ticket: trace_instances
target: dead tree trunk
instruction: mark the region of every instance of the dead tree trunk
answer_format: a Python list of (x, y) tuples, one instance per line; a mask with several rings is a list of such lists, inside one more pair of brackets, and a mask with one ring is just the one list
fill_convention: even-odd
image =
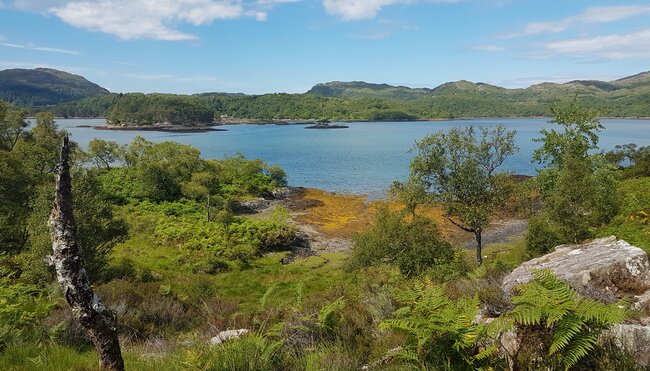
[(115, 313), (105, 307), (98, 296), (94, 294), (84, 266), (77, 238), (76, 226), (73, 214), (72, 194), (69, 161), (69, 149), (68, 138), (65, 136), (61, 150), (54, 204), (49, 221), (52, 240), (53, 254), (50, 259), (56, 270), (57, 279), (61, 286), (66, 300), (71, 307), (73, 316), (86, 330), (94, 344), (99, 354), (101, 367), (112, 370), (125, 370), (117, 334), (117, 323)]

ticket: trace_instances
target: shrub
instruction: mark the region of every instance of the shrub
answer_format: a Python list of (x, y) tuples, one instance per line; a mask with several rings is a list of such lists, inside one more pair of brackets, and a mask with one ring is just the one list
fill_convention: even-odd
[(365, 267), (383, 263), (391, 263), (396, 264), (404, 275), (415, 276), (431, 268), (445, 265), (454, 261), (455, 251), (449, 243), (442, 239), (434, 222), (426, 217), (417, 216), (410, 222), (406, 221), (403, 212), (391, 212), (386, 206), (382, 206), (377, 211), (375, 222), (369, 229), (355, 237), (351, 258), (351, 267)]
[(530, 217), (528, 224), (528, 230), (526, 236), (526, 255), (532, 258), (543, 255), (551, 251), (556, 246), (568, 242), (563, 237), (559, 229), (547, 218), (543, 215)]
[(54, 305), (45, 296), (43, 290), (34, 285), (21, 283), (12, 282), (11, 275), (7, 269), (0, 266), (0, 350), (10, 341), (14, 339), (19, 339), (40, 320), (46, 317)]

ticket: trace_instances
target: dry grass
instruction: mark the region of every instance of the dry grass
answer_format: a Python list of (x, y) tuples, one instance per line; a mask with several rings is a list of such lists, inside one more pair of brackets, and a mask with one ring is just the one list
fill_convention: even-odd
[[(367, 228), (372, 222), (378, 206), (384, 201), (373, 201), (369, 202), (366, 196), (332, 193), (317, 189), (307, 189), (299, 196), (301, 200), (317, 201), (314, 206), (307, 208), (295, 218), (298, 222), (314, 225), (320, 232), (329, 237), (346, 238), (351, 238), (357, 233)], [(443, 236), (453, 241), (463, 241), (471, 238), (472, 236), (456, 227), (444, 218), (442, 208), (435, 206), (420, 206), (416, 212), (420, 215), (427, 216), (437, 223)], [(398, 202), (390, 202), (389, 207), (393, 210), (398, 210), (403, 207)]]

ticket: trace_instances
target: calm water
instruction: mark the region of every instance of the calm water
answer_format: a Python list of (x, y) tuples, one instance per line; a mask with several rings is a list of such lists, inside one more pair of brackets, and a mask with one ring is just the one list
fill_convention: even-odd
[[(101, 125), (105, 120), (68, 119), (57, 121), (59, 125), (70, 132), (73, 140), (85, 147), (92, 138), (112, 140), (122, 144), (130, 142), (135, 136), (140, 135), (152, 141), (175, 141), (196, 146), (204, 158), (217, 159), (240, 152), (249, 158), (260, 158), (269, 163), (281, 166), (287, 172), (290, 185), (321, 188), (329, 191), (365, 194), (375, 197), (381, 196), (392, 181), (405, 179), (408, 174), (408, 166), (413, 156), (409, 151), (415, 141), (433, 132), (459, 126), (474, 125), (492, 126), (500, 123), (511, 129), (517, 130), (517, 141), (521, 151), (502, 165), (504, 169), (523, 174), (535, 174), (535, 165), (530, 161), (533, 150), (539, 145), (531, 140), (540, 136), (539, 131), (542, 127), (550, 127), (546, 119), (486, 119), (427, 122), (399, 122), (349, 123), (350, 129), (328, 130), (306, 130), (303, 126), (249, 125), (236, 125), (224, 127), (229, 131), (201, 133), (176, 133), (124, 131), (101, 131), (90, 128), (79, 128), (78, 125)], [(601, 134), (601, 149), (612, 149), (616, 144), (633, 143), (640, 145), (650, 145), (650, 120), (603, 120), (602, 124), (607, 128)]]

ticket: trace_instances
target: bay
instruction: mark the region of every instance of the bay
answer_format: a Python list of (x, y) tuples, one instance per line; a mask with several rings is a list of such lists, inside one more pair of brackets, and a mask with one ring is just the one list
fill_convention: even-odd
[[(532, 152), (540, 146), (532, 140), (540, 137), (540, 129), (553, 126), (544, 118), (513, 118), (509, 119), (478, 119), (468, 120), (401, 122), (359, 122), (345, 123), (350, 129), (307, 130), (301, 125), (232, 125), (221, 127), (228, 130), (199, 133), (176, 133), (145, 131), (105, 131), (79, 126), (83, 125), (98, 126), (105, 122), (100, 119), (57, 119), (58, 125), (70, 132), (71, 138), (85, 148), (91, 139), (98, 138), (126, 144), (139, 135), (151, 141), (174, 141), (198, 147), (205, 159), (218, 159), (241, 153), (248, 158), (259, 158), (270, 164), (279, 165), (287, 172), (289, 183), (294, 186), (312, 187), (342, 193), (366, 194), (372, 198), (381, 197), (394, 180), (403, 180), (407, 177), (409, 164), (414, 155), (408, 151), (416, 141), (435, 131), (470, 125), (491, 127), (500, 124), (517, 131), (516, 141), (521, 150), (503, 164), (503, 169), (519, 174), (534, 175), (536, 171), (536, 164), (531, 163)], [(607, 119), (600, 121), (606, 129), (601, 132), (600, 148), (604, 150), (612, 149), (616, 144), (635, 143), (641, 146), (650, 145), (650, 120)]]

